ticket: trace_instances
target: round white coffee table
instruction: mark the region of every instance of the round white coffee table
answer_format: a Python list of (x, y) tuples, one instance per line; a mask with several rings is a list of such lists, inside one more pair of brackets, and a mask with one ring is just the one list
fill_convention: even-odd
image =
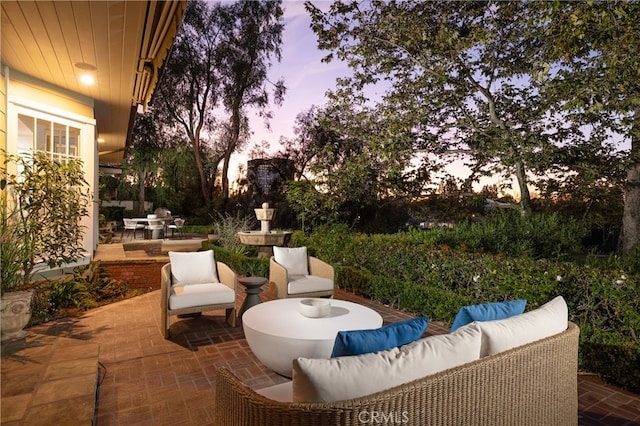
[(291, 377), (293, 360), (299, 357), (312, 358), (330, 358), (338, 331), (369, 329), (379, 328), (383, 321), (381, 316), (370, 308), (350, 302), (331, 299), (331, 315), (321, 318), (307, 318), (298, 312), (299, 297), (265, 302), (248, 309), (243, 315), (242, 322), (245, 336), (252, 351), (264, 365), (281, 375)]

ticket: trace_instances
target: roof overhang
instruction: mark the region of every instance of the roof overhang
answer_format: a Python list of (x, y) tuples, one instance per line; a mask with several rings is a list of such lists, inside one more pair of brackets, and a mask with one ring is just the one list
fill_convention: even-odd
[[(97, 1), (85, 0), (63, 1), (1, 0), (1, 61), (11, 69), (72, 92), (81, 94), (94, 100), (100, 163), (116, 164), (121, 162), (136, 111), (147, 106), (156, 87), (162, 66), (169, 52), (182, 18), (187, 0), (171, 1)], [(84, 85), (80, 79), (86, 73), (96, 81), (91, 85)]]

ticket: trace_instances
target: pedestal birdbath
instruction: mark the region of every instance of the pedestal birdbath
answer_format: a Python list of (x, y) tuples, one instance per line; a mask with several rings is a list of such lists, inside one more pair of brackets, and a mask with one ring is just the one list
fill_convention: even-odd
[(269, 207), (269, 203), (263, 203), (261, 208), (254, 209), (257, 219), (261, 222), (261, 227), (260, 231), (242, 231), (237, 233), (242, 244), (258, 246), (258, 257), (271, 257), (273, 253), (272, 246), (282, 246), (287, 245), (292, 232), (288, 231), (270, 231), (270, 222), (273, 218), (275, 214), (275, 209)]

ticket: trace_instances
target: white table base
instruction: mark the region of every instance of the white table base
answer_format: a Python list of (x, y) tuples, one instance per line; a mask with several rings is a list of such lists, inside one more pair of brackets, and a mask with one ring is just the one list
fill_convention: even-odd
[(301, 299), (292, 298), (269, 301), (250, 308), (243, 314), (243, 329), (250, 348), (259, 360), (266, 366), (281, 375), (291, 377), (292, 361), (298, 357), (313, 358), (330, 358), (338, 331), (368, 329), (374, 329), (382, 326), (382, 317), (372, 309), (350, 302), (331, 299), (332, 311), (329, 316), (322, 318), (306, 318), (298, 312), (298, 304)]

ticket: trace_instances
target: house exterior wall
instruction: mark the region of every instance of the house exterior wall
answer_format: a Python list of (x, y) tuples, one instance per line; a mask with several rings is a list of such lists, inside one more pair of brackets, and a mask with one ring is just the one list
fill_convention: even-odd
[(92, 256), (98, 244), (98, 205), (95, 201), (97, 194), (98, 171), (96, 137), (96, 121), (94, 117), (94, 104), (92, 99), (32, 78), (26, 75), (16, 72), (5, 67), (3, 71), (3, 95), (4, 100), (0, 119), (4, 121), (0, 138), (5, 138), (1, 146), (10, 154), (18, 154), (18, 115), (23, 114), (39, 116), (72, 123), (74, 127), (80, 128), (81, 133), (80, 137), (79, 156), (83, 163), (85, 178), (89, 185), (89, 193), (93, 202), (89, 205), (89, 215), (83, 219), (81, 225), (85, 227), (83, 246), (88, 255), (83, 262), (88, 262)]
[[(0, 86), (0, 148), (6, 151), (6, 132), (7, 126), (6, 113), (7, 105), (6, 86), (5, 73), (4, 69), (0, 68), (0, 79), (1, 77)], [(3, 161), (4, 159), (0, 153), (0, 161)]]

